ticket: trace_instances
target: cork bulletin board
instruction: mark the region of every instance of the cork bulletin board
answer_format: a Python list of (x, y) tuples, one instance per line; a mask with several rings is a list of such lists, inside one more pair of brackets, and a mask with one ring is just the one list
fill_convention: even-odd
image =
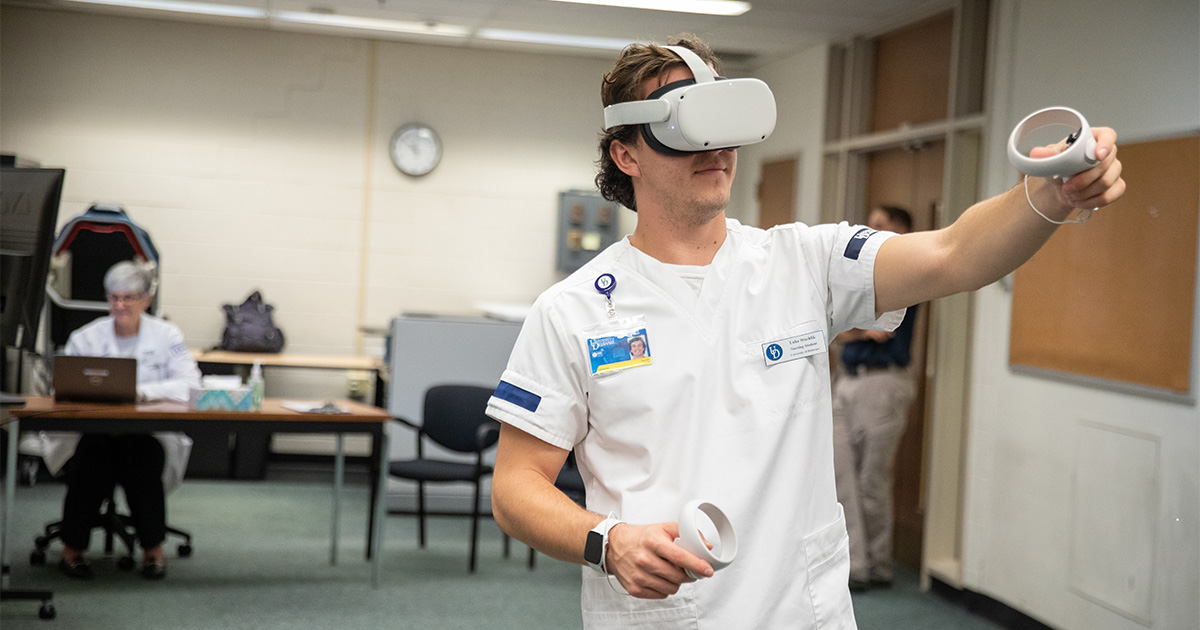
[(1101, 210), (1088, 223), (1062, 226), (1040, 252), (1014, 274), (1009, 365), (1115, 382), (1173, 395), (1188, 395), (1191, 379), (1200, 199), (1200, 135), (1118, 146), (1128, 192), (1116, 203)]

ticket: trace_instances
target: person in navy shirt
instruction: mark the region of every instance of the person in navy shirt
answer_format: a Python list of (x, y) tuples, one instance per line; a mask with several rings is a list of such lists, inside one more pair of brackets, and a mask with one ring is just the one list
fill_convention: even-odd
[[(838, 500), (843, 505), (850, 542), (850, 589), (861, 592), (871, 586), (889, 586), (892, 581), (892, 508), (893, 466), (915, 391), (914, 381), (909, 369), (914, 325), (918, 308), (914, 306), (908, 309), (900, 326), (894, 331), (852, 329), (838, 335), (837, 340), (844, 343), (841, 358), (845, 371), (838, 378), (833, 394), (833, 428), (835, 471)], [(866, 224), (874, 230), (905, 234), (912, 230), (911, 216), (904, 208), (885, 206), (872, 210)]]

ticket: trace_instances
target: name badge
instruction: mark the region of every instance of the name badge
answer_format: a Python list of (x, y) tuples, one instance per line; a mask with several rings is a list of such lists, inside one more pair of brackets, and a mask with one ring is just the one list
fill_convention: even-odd
[(819, 329), (784, 339), (762, 343), (762, 349), (765, 362), (768, 367), (778, 364), (818, 354), (827, 351), (824, 330)]
[(594, 327), (588, 330), (589, 335), (586, 340), (589, 359), (592, 374), (601, 374), (639, 366), (648, 365), (652, 363), (648, 336), (643, 317), (639, 316), (634, 318), (619, 320)]

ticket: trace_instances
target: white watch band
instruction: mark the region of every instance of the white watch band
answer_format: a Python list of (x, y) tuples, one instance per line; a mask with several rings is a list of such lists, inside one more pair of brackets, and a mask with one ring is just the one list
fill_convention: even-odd
[(607, 574), (606, 562), (607, 558), (607, 554), (608, 534), (612, 527), (623, 522), (611, 515), (601, 522), (589, 532), (589, 535), (593, 533), (598, 534), (601, 539), (598, 562), (592, 562), (585, 557), (588, 565), (594, 570), (602, 574)]

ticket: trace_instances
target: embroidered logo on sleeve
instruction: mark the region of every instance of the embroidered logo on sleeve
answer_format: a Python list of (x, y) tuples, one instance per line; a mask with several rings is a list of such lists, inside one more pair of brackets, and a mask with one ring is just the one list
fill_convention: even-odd
[(181, 356), (188, 353), (187, 347), (184, 343), (180, 342), (171, 346), (170, 348), (172, 356)]
[(851, 237), (844, 252), (844, 257), (853, 260), (858, 260), (861, 251), (867, 239), (877, 232), (869, 228), (864, 227)]

